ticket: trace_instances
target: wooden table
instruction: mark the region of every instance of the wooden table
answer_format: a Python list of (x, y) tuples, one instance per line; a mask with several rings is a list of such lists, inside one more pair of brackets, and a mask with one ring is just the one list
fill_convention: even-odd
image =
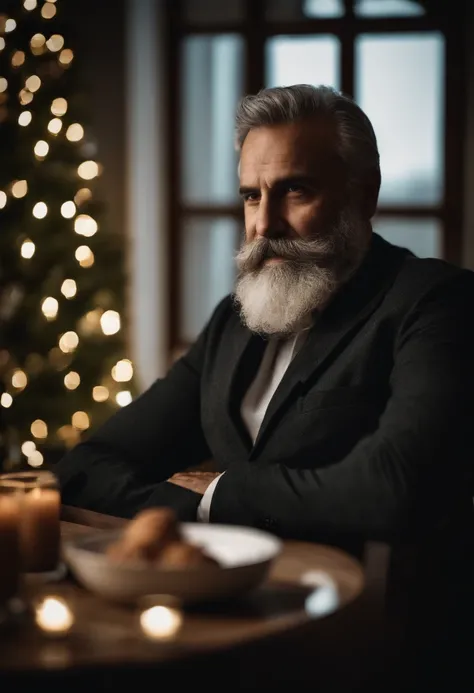
[[(21, 625), (0, 634), (0, 681), (48, 674), (48, 691), (55, 681), (64, 685), (67, 677), (68, 692), (88, 686), (99, 677), (110, 682), (115, 674), (116, 682), (137, 682), (140, 673), (152, 669), (160, 681), (168, 674), (170, 682), (188, 685), (201, 675), (206, 677), (206, 691), (213, 682), (222, 684), (222, 675), (229, 677), (225, 685), (226, 689), (245, 681), (245, 690), (261, 687), (261, 680), (267, 678), (269, 666), (280, 682), (290, 663), (293, 668), (299, 654), (306, 653), (305, 665), (318, 663), (318, 650), (308, 653), (309, 643), (329, 643), (332, 624), (357, 601), (364, 589), (364, 572), (359, 562), (336, 548), (285, 540), (282, 553), (276, 560), (265, 585), (244, 598), (223, 605), (194, 608), (186, 611), (183, 628), (173, 640), (168, 642), (149, 641), (138, 628), (137, 612), (134, 608), (110, 603), (88, 592), (69, 577), (59, 582), (24, 587), (27, 599), (47, 594), (60, 596), (67, 600), (77, 619), (73, 630), (63, 639), (51, 639), (40, 632), (28, 617)], [(326, 571), (337, 585), (340, 601), (337, 612), (319, 619), (310, 614), (305, 606), (313, 589), (303, 584), (305, 577), (313, 570)], [(126, 521), (86, 511), (65, 508), (61, 534), (64, 540), (79, 534), (122, 525)], [(290, 681), (299, 678), (296, 669)], [(311, 690), (317, 690), (312, 680)]]

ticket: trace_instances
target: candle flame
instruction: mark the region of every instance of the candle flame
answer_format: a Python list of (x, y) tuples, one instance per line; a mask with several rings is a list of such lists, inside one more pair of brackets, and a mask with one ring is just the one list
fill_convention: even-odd
[(40, 629), (48, 633), (59, 634), (68, 632), (71, 628), (74, 622), (74, 617), (71, 610), (65, 600), (57, 597), (47, 597), (36, 607), (35, 619), (37, 624)]
[(183, 619), (182, 614), (179, 610), (160, 605), (145, 609), (140, 615), (140, 625), (143, 632), (147, 637), (156, 640), (160, 640), (172, 638), (179, 630), (182, 624)]

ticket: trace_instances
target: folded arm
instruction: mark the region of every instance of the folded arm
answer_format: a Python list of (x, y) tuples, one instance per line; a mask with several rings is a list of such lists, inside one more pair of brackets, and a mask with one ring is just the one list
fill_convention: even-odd
[(187, 355), (176, 363), (165, 378), (158, 380), (132, 403), (116, 413), (95, 433), (68, 453), (55, 467), (61, 486), (63, 503), (120, 516), (131, 517), (140, 509), (152, 505), (169, 505), (174, 507), (182, 520), (194, 520), (201, 495), (165, 481), (175, 473), (198, 464), (210, 456), (200, 423), (200, 371), (206, 336), (205, 330)]

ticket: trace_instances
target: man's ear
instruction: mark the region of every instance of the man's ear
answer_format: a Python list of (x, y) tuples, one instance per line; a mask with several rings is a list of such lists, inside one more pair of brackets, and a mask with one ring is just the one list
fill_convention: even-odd
[(369, 220), (373, 217), (376, 211), (377, 207), (381, 181), (380, 171), (373, 171), (368, 174), (360, 187), (361, 198), (360, 203), (362, 212), (365, 218)]

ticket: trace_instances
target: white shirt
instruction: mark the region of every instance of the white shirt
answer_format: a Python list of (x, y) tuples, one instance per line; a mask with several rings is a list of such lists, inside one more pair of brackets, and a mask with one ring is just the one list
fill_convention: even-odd
[[(293, 337), (286, 340), (280, 340), (276, 338), (270, 339), (266, 348), (258, 371), (242, 401), (241, 408), (241, 417), (254, 443), (269, 404), (288, 367), (305, 340), (309, 328), (298, 333)], [(206, 490), (197, 511), (197, 520), (201, 522), (209, 522), (210, 509), (213, 494), (222, 474), (213, 480)]]

